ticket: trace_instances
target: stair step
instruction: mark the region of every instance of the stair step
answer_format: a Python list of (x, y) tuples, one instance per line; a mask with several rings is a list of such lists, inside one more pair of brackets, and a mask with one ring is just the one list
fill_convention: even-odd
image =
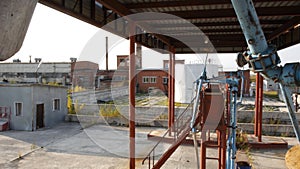
[(218, 160), (219, 161), (221, 159), (214, 157), (206, 157), (206, 159), (211, 160)]

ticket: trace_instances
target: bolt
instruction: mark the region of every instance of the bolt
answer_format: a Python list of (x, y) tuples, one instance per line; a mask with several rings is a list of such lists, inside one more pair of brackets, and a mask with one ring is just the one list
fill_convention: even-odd
[(253, 44), (254, 43), (254, 39), (249, 39), (248, 42), (249, 44)]

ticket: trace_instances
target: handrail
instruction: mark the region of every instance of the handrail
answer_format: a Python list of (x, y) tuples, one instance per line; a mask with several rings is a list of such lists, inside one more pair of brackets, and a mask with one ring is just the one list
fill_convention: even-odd
[[(182, 122), (183, 117), (184, 119), (184, 113), (185, 115), (187, 111), (191, 106), (192, 104), (195, 99), (194, 97), (191, 102), (190, 104), (189, 102), (189, 104), (185, 109), (176, 119), (175, 124), (174, 122), (175, 126), (175, 130), (176, 132), (175, 134), (178, 138), (179, 133), (184, 129), (180, 128), (183, 126), (179, 126), (179, 122)], [(187, 120), (191, 120), (190, 118)], [(181, 129), (180, 131), (178, 130)]]
[(143, 158), (142, 164), (142, 166), (148, 157), (150, 158), (151, 153), (154, 152), (155, 149), (163, 139), (169, 132), (170, 128), (167, 130), (166, 131), (164, 134), (156, 144), (147, 155), (144, 159)]
[[(144, 159), (143, 158), (142, 164), (143, 166), (145, 162), (148, 158), (149, 162), (149, 169), (150, 167), (150, 163), (152, 151), (153, 153), (154, 151), (158, 145), (162, 142), (163, 138), (165, 138), (168, 133), (170, 132), (170, 127), (159, 140), (155, 145), (150, 151)], [(174, 124), (177, 124), (178, 120), (182, 118), (180, 117), (184, 117), (183, 116), (187, 111), (188, 109), (192, 104), (195, 99), (194, 97), (191, 102), (189, 104), (176, 119)], [(189, 119), (186, 123), (190, 122), (190, 117)], [(175, 135), (174, 133), (174, 138), (176, 139)], [(153, 159), (154, 161), (154, 158)]]

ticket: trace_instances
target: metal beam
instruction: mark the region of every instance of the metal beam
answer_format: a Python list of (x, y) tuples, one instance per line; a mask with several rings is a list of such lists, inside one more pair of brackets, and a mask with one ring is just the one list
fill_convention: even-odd
[[(138, 9), (151, 8), (155, 8), (172, 7), (176, 7), (191, 6), (210, 5), (231, 4), (226, 0), (189, 0), (187, 1), (171, 1), (173, 2), (165, 1), (156, 2), (138, 3), (133, 3), (125, 4), (127, 8), (132, 9)], [(270, 0), (256, 0), (253, 2), (270, 2)], [(272, 0), (273, 2), (276, 1), (284, 1), (282, 0)]]
[(274, 32), (270, 34), (268, 38), (268, 40), (272, 40), (280, 35), (285, 33), (287, 31), (294, 28), (296, 25), (300, 24), (300, 16), (297, 16), (287, 22), (283, 25), (277, 29), (273, 31)]
[(119, 2), (115, 0), (95, 0), (98, 2), (105, 6), (105, 7), (110, 9), (113, 10), (113, 11), (121, 16), (124, 16), (132, 14), (124, 5)]
[[(217, 35), (217, 34), (215, 35), (211, 35), (207, 36), (211, 42), (212, 41), (238, 41), (243, 40), (245, 41), (243, 34), (221, 34)], [(197, 43), (202, 42), (200, 41), (205, 39), (203, 38), (207, 37), (204, 34), (203, 37), (199, 35), (195, 36), (191, 35), (187, 36), (182, 35), (182, 36), (179, 35), (175, 37), (177, 38), (184, 42), (193, 42)], [(200, 38), (198, 37), (202, 37), (203, 39), (198, 39)]]
[(91, 5), (90, 12), (90, 16), (92, 20), (95, 20), (95, 12), (96, 10), (95, 5), (95, 1), (93, 0), (91, 0), (90, 7)]
[[(229, 8), (231, 9), (220, 9), (202, 10), (182, 11), (176, 11), (164, 12), (166, 13), (180, 17), (186, 19), (195, 19), (216, 18), (236, 18), (236, 15), (233, 9)], [(284, 6), (279, 8), (281, 9), (279, 10), (278, 11), (278, 7), (260, 7), (256, 8), (257, 14), (260, 16), (300, 16), (300, 13), (299, 6)], [(159, 18), (157, 19), (151, 18), (153, 17), (147, 17), (147, 16), (137, 21), (144, 21), (159, 20)], [(173, 18), (169, 18), (170, 19), (175, 19)], [(164, 18), (164, 19), (168, 19), (168, 18)]]
[[(205, 27), (220, 26), (240, 26), (239, 22), (237, 21), (224, 22), (226, 21), (222, 22), (209, 22), (193, 23), (195, 26), (200, 27)], [(170, 23), (162, 24), (164, 23), (160, 23), (154, 24), (156, 23), (151, 23), (152, 26), (158, 28), (162, 28), (179, 27), (190, 27), (190, 24), (182, 24)], [(262, 26), (267, 25), (277, 25), (277, 26), (285, 23), (290, 20), (270, 20), (260, 19), (260, 24), (261, 22)]]
[(88, 23), (97, 27), (100, 27), (105, 26), (101, 23), (96, 21), (91, 18), (85, 16), (77, 13), (74, 11), (73, 11), (70, 9), (65, 8), (64, 3), (65, 3), (64, 0), (62, 4), (60, 4), (47, 0), (39, 0), (39, 4), (40, 3), (54, 9), (71, 16), (80, 20)]
[[(128, 15), (133, 14), (131, 11), (122, 4), (119, 2), (115, 0), (95, 0), (105, 6), (107, 8), (108, 8), (112, 10), (119, 15), (125, 17)], [(138, 26), (147, 31), (153, 32), (150, 30), (155, 30), (146, 24), (140, 25), (137, 24), (137, 26)], [(164, 43), (169, 44), (169, 39), (164, 36), (158, 35), (154, 35), (158, 38), (164, 42)], [(136, 22), (135, 20), (134, 22)]]

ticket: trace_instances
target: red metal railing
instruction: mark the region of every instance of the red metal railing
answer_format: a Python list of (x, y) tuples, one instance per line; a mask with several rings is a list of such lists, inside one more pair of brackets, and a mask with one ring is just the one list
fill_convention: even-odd
[[(165, 132), (158, 141), (145, 158), (143, 159), (142, 164), (146, 164), (146, 160), (148, 160), (148, 167), (149, 169), (154, 168), (160, 168), (161, 164), (162, 166), (165, 160), (164, 159), (171, 155), (184, 140), (185, 137), (189, 134), (190, 128), (191, 115), (192, 111), (189, 111), (193, 102), (193, 100), (185, 109), (176, 119), (174, 125), (174, 127), (172, 127), (165, 131)], [(170, 146), (168, 150), (160, 156), (159, 157), (159, 153), (156, 153), (156, 149), (158, 148), (160, 144), (169, 140), (170, 142), (170, 139), (166, 139), (167, 136), (170, 137), (169, 133), (173, 133), (171, 137), (172, 141)], [(169, 132), (172, 131), (174, 132)]]

